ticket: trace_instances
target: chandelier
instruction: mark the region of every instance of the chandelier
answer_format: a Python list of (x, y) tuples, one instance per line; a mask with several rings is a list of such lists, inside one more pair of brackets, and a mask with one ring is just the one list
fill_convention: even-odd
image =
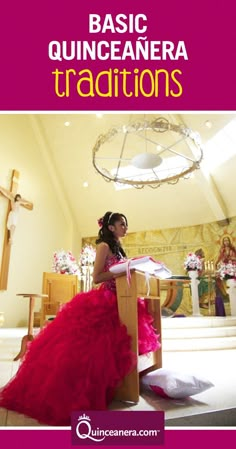
[(174, 124), (164, 117), (160, 117), (152, 120), (144, 120), (141, 122), (130, 123), (124, 126), (111, 128), (108, 132), (99, 136), (93, 148), (93, 164), (96, 170), (106, 181), (115, 183), (118, 185), (125, 185), (137, 188), (142, 188), (145, 186), (156, 188), (165, 183), (175, 184), (182, 178), (188, 178), (194, 170), (198, 169), (203, 157), (203, 153), (199, 134), (181, 124)]

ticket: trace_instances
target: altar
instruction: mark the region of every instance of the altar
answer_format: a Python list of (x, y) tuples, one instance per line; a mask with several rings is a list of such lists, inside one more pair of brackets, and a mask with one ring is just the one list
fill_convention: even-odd
[(231, 315), (231, 310), (229, 296), (227, 299), (227, 295), (231, 291), (234, 293), (235, 289), (231, 290), (227, 287), (226, 282), (225, 285), (226, 297), (222, 298), (216, 284), (216, 276), (208, 273), (198, 277), (196, 272), (196, 276), (194, 280), (195, 290), (195, 308), (193, 311), (193, 294), (191, 284), (191, 278), (188, 276), (173, 276), (168, 279), (160, 281), (160, 296), (162, 309), (166, 309), (175, 316), (201, 316), (205, 317), (214, 316), (222, 316)]

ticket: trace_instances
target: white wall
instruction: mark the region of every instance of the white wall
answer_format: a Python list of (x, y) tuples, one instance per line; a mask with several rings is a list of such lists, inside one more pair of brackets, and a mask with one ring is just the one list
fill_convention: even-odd
[[(52, 179), (52, 168), (50, 173), (48, 164), (43, 155), (32, 128), (29, 116), (20, 114), (0, 115), (0, 185), (9, 190), (12, 170), (16, 168), (20, 173), (18, 193), (34, 203), (32, 212), (22, 208), (17, 226), (11, 251), (11, 255), (7, 291), (0, 291), (0, 311), (4, 313), (4, 327), (26, 326), (28, 314), (28, 300), (16, 296), (17, 293), (27, 292), (42, 293), (42, 275), (44, 271), (51, 271), (54, 251), (61, 248), (73, 250), (73, 240), (75, 236), (72, 219), (63, 206), (64, 195), (63, 188), (55, 189)], [(0, 259), (1, 259), (7, 207), (7, 200), (0, 194)], [(40, 300), (37, 300), (36, 311), (40, 306)]]

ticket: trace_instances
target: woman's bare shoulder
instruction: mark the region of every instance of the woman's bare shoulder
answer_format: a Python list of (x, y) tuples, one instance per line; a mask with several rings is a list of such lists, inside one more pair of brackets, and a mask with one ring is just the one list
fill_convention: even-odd
[(99, 251), (106, 252), (108, 253), (110, 249), (108, 244), (105, 242), (99, 242), (101, 243), (97, 244), (97, 249), (95, 250)]

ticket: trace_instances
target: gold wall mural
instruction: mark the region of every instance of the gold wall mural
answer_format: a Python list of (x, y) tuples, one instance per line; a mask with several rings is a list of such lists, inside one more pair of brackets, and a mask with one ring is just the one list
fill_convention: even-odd
[[(236, 217), (229, 219), (229, 223), (222, 227), (222, 222), (215, 222), (186, 227), (128, 233), (123, 242), (123, 246), (128, 256), (131, 257), (149, 255), (158, 260), (160, 260), (166, 264), (168, 268), (172, 270), (173, 274), (179, 275), (184, 274), (183, 262), (188, 252), (194, 252), (201, 247), (205, 254), (205, 260), (216, 262), (219, 254), (223, 238), (227, 235), (234, 245), (236, 241)], [(83, 238), (82, 245), (87, 244), (95, 245), (96, 236)]]
[[(214, 222), (187, 227), (175, 228), (128, 233), (122, 243), (128, 257), (132, 257), (150, 255), (155, 259), (164, 262), (174, 275), (184, 275), (185, 272), (183, 264), (187, 254), (195, 251), (201, 248), (205, 255), (205, 264), (214, 268), (220, 253), (224, 237), (228, 237), (231, 243), (235, 246), (236, 240), (236, 217), (233, 217), (223, 222)], [(178, 306), (174, 313), (178, 314), (191, 315), (192, 311), (190, 287), (185, 286), (180, 293)], [(215, 315), (215, 310), (214, 301), (209, 300), (209, 306), (201, 309), (202, 315)], [(89, 244), (95, 246), (96, 235), (92, 237), (87, 237), (82, 239), (82, 245)], [(225, 306), (226, 315), (230, 314), (228, 301), (226, 299)], [(161, 299), (161, 303), (164, 304), (166, 296), (166, 292), (162, 292)]]

